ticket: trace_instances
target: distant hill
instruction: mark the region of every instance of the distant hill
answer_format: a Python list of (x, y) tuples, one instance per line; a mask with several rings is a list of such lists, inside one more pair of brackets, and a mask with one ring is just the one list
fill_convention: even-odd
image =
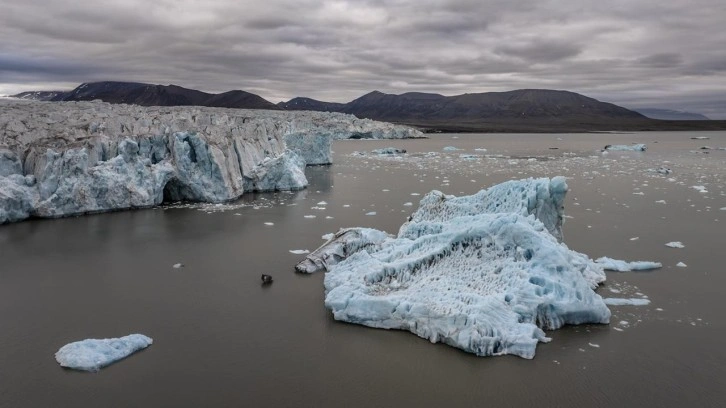
[(290, 110), (304, 110), (330, 112), (340, 112), (345, 105), (341, 103), (324, 102), (309, 98), (303, 97), (297, 97), (285, 102), (281, 102), (277, 104), (281, 109)]
[(10, 97), (15, 98), (29, 100), (49, 101), (65, 93), (64, 91), (31, 91), (27, 92), (22, 92), (14, 95), (10, 95)]
[[(83, 83), (70, 92), (58, 92), (50, 98), (50, 92), (23, 93), (28, 95), (25, 99), (60, 101), (81, 101), (100, 100), (110, 103), (120, 104), (118, 103), (134, 104), (144, 106), (200, 106), (234, 108), (279, 110), (279, 107), (257, 95), (240, 90), (236, 90), (218, 94), (207, 93), (174, 85), (158, 85), (130, 82), (108, 82)], [(39, 98), (42, 93), (43, 99)]]
[(645, 116), (653, 119), (666, 120), (711, 120), (703, 114), (668, 109), (648, 108), (633, 109), (633, 110), (640, 113)]

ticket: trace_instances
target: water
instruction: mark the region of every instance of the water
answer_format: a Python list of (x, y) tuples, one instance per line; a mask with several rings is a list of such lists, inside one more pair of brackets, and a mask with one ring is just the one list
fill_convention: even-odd
[[(726, 331), (720, 300), (726, 278), (721, 260), (726, 232), (726, 150), (699, 151), (700, 146), (726, 147), (726, 132), (656, 132), (635, 134), (537, 135), (435, 135), (429, 140), (335, 142), (335, 165), (307, 168), (311, 187), (301, 192), (250, 195), (231, 206), (180, 206), (52, 220), (34, 220), (0, 227), (0, 407), (125, 407), (132, 406), (207, 407), (532, 406), (720, 406), (726, 396), (726, 353), (721, 343)], [(367, 226), (395, 232), (425, 193), (435, 188), (450, 194), (471, 194), (489, 185), (517, 177), (569, 175), (565, 242), (573, 249), (595, 257), (661, 261), (665, 267), (649, 273), (608, 273), (608, 282), (598, 290), (605, 297), (650, 297), (651, 305), (612, 307), (612, 324), (569, 327), (549, 333), (553, 342), (539, 345), (534, 361), (511, 356), (482, 358), (402, 332), (372, 329), (334, 321), (323, 305), (322, 275), (295, 275), (293, 265), (303, 257), (288, 251), (317, 248), (323, 234), (348, 226)], [(93, 375), (59, 368), (52, 355), (65, 343), (91, 337), (114, 337), (136, 332), (152, 336), (155, 345)], [(647, 142), (649, 149), (646, 153), (615, 152), (602, 156), (597, 150), (606, 144)], [(370, 157), (352, 153), (390, 146), (408, 149), (407, 159)], [(462, 161), (460, 154), (509, 156)], [(668, 177), (647, 170), (663, 165), (674, 169)], [(260, 274), (274, 275), (273, 285), (261, 286)], [(664, 247), (669, 241), (683, 241), (685, 249)], [(709, 193), (698, 193), (692, 185), (703, 185)], [(445, 146), (460, 147), (461, 151), (443, 152)], [(711, 140), (690, 140), (694, 136), (710, 136)]]

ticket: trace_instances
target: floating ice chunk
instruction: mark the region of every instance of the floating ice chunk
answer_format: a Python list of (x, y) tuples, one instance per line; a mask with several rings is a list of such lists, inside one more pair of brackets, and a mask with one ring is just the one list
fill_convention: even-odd
[(453, 146), (447, 146), (442, 149), (444, 151), (455, 151), (462, 150)]
[(401, 228), (398, 238), (385, 240), (378, 250), (357, 252), (331, 268), (325, 277), (326, 305), (333, 313), (335, 319), (379, 328), (408, 330), (433, 342), (442, 342), (479, 355), (513, 354), (526, 358), (533, 358), (537, 343), (549, 341), (542, 329), (556, 329), (565, 324), (604, 323), (609, 322), (610, 312), (592, 288), (603, 280), (594, 277), (602, 274), (602, 269), (586, 257), (558, 243), (541, 222), (533, 217), (510, 213), (484, 214), (454, 217), (443, 221), (427, 221), (409, 222)]
[(317, 206), (326, 206), (328, 203), (324, 201), (321, 201), (317, 203)]
[(630, 238), (630, 241), (635, 241), (639, 239), (639, 237), (634, 237)]
[(696, 137), (691, 137), (692, 140), (706, 140), (710, 139), (710, 137), (704, 136), (698, 136)]
[(275, 224), (272, 222), (265, 222), (264, 225), (268, 226), (272, 226)]
[(679, 262), (675, 265), (678, 267), (687, 267), (687, 265), (686, 264), (682, 262)]
[(371, 151), (371, 153), (381, 155), (392, 155), (405, 154), (407, 150), (403, 149), (400, 149), (392, 147), (386, 147), (388, 148), (376, 149)]
[[(556, 329), (565, 324), (604, 323), (609, 322), (610, 312), (593, 289), (606, 278), (601, 267), (584, 255), (568, 249), (550, 233), (550, 228), (557, 232), (561, 224), (562, 204), (567, 188), (563, 177), (503, 183), (469, 197), (446, 196), (435, 191), (426, 195), (410, 220), (401, 227), (396, 238), (386, 237), (372, 243), (362, 251), (353, 251), (340, 239), (333, 239), (315, 252), (332, 253), (331, 246), (348, 252), (338, 256), (325, 277), (326, 304), (336, 319), (380, 328), (408, 330), (434, 342), (442, 342), (479, 355), (515, 354), (527, 358), (533, 358), (537, 343), (550, 341), (541, 329)], [(302, 271), (323, 269), (309, 266), (313, 259), (297, 267)], [(540, 218), (550, 222), (549, 228)]]
[(153, 339), (141, 334), (133, 334), (119, 338), (95, 339), (88, 339), (67, 344), (59, 349), (55, 355), (56, 360), (61, 366), (78, 370), (89, 371), (95, 372), (104, 367), (124, 358), (137, 351), (145, 348), (153, 343)]
[(476, 148), (473, 150), (480, 152), (487, 152), (487, 149), (485, 148)]
[(608, 305), (616, 306), (625, 305), (642, 306), (650, 304), (650, 300), (641, 298), (604, 298), (603, 301)]
[(672, 241), (674, 242), (669, 242), (664, 245), (673, 248), (684, 248), (685, 246), (679, 241)]
[(289, 250), (290, 253), (297, 254), (307, 254), (311, 251), (305, 249), (303, 250)]
[(666, 201), (664, 200), (658, 200), (656, 201), (655, 202), (655, 203), (660, 204), (666, 204)]
[(629, 262), (621, 260), (617, 260), (606, 257), (602, 257), (595, 260), (596, 263), (602, 265), (603, 269), (614, 271), (623, 272), (641, 270), (648, 270), (662, 267), (662, 264), (658, 262), (644, 261), (639, 261)]
[(181, 263), (177, 263), (173, 265), (173, 268), (178, 269), (183, 267), (184, 265)]
[(365, 228), (348, 228), (340, 230), (328, 239), (328, 241), (308, 255), (306, 259), (297, 264), (295, 268), (297, 272), (306, 273), (312, 273), (323, 270), (329, 270), (331, 267), (352, 254), (359, 251), (371, 251), (379, 247), (382, 242), (392, 236), (384, 232), (375, 229)]
[(699, 185), (695, 185), (697, 186), (691, 186), (692, 188), (696, 190), (700, 193), (706, 193), (708, 192), (705, 186)]
[(316, 215), (304, 215), (304, 218), (313, 219), (311, 218), (316, 218)]
[(603, 150), (616, 151), (645, 151), (647, 147), (646, 146), (645, 144), (634, 144), (630, 145), (606, 145)]
[(324, 234), (321, 238), (327, 241), (333, 238), (335, 234), (333, 233), (327, 233), (329, 234)]
[(404, 206), (411, 206), (414, 204), (411, 202), (407, 202), (402, 205)]
[(588, 345), (594, 348), (599, 348), (600, 346), (600, 345), (592, 343), (588, 343)]
[(364, 215), (370, 216), (374, 216), (378, 213), (374, 211), (370, 212), (369, 212)]

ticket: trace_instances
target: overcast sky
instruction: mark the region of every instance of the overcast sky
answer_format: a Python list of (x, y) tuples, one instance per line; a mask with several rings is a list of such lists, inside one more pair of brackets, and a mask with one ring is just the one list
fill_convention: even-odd
[(211, 92), (244, 89), (274, 102), (300, 96), (344, 103), (374, 89), (393, 94), (410, 91), (437, 92), (445, 95), (530, 88), (565, 89), (628, 107), (664, 107), (701, 112), (713, 118), (726, 118), (726, 0), (554, 0), (371, 0), (349, 1), (307, 0), (92, 0), (0, 0), (0, 95), (27, 90), (70, 89), (85, 81), (118, 80), (179, 85)]

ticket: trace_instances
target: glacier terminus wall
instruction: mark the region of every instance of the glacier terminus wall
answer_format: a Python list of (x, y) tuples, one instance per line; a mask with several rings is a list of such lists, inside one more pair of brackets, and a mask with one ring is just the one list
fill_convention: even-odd
[(113, 105), (101, 102), (39, 102), (0, 100), (0, 223), (18, 221), (30, 217), (59, 217), (85, 213), (154, 206), (166, 201), (222, 202), (236, 199), (246, 192), (302, 189), (308, 185), (303, 171), (306, 165), (331, 164), (331, 140), (351, 138), (397, 138), (422, 137), (421, 133), (409, 127), (357, 118), (351, 115), (321, 112), (295, 112), (192, 107), (146, 107), (127, 105)]

